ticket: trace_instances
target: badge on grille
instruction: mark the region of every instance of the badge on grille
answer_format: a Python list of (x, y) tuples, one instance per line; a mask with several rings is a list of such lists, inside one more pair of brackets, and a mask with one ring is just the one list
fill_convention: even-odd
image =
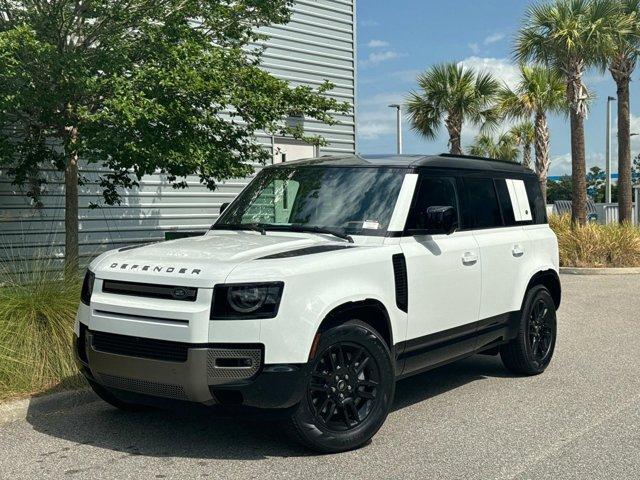
[(188, 294), (189, 294), (187, 290), (184, 288), (174, 288), (172, 292), (172, 297), (179, 300), (187, 298)]

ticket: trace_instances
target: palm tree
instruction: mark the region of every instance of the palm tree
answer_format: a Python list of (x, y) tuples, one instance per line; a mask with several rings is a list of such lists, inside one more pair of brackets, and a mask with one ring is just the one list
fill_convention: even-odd
[(412, 129), (429, 139), (434, 140), (443, 122), (448, 132), (450, 150), (451, 154), (461, 154), (461, 136), (463, 124), (467, 122), (476, 125), (494, 124), (498, 119), (493, 104), (500, 87), (498, 81), (488, 72), (477, 72), (454, 63), (446, 63), (433, 66), (417, 77), (420, 92), (412, 92), (406, 102)]
[[(630, 131), (630, 110), (629, 87), (632, 74), (635, 68), (640, 49), (640, 0), (617, 0), (613, 2), (620, 10), (622, 23), (615, 41), (615, 49), (612, 56), (603, 51), (610, 72), (617, 86), (617, 99), (618, 129), (617, 133), (618, 147), (618, 189), (619, 223), (632, 222), (632, 193)], [(627, 30), (629, 19), (632, 23), (632, 28)]]
[(545, 200), (548, 174), (550, 163), (550, 134), (547, 121), (547, 113), (555, 113), (566, 112), (566, 87), (560, 74), (545, 67), (521, 65), (520, 70), (520, 78), (518, 83), (513, 89), (506, 87), (499, 93), (498, 108), (507, 118), (518, 119), (534, 119), (535, 151), (536, 159), (535, 168)]
[(525, 23), (519, 32), (516, 40), (515, 57), (521, 63), (532, 61), (557, 70), (562, 76), (566, 85), (566, 97), (569, 104), (571, 136), (572, 174), (573, 185), (572, 222), (586, 224), (586, 174), (584, 128), (584, 120), (588, 109), (587, 105), (588, 93), (583, 81), (583, 75), (586, 69), (593, 66), (604, 69), (606, 65), (602, 61), (603, 55), (608, 56), (614, 51), (615, 39), (620, 33), (631, 29), (624, 26), (618, 9), (611, 0), (557, 0), (553, 2), (530, 6), (525, 15)]
[(472, 155), (491, 158), (508, 161), (516, 162), (518, 155), (518, 144), (516, 139), (509, 131), (501, 134), (496, 138), (488, 134), (484, 133), (479, 134), (475, 139), (475, 143), (469, 147), (468, 151)]
[(525, 121), (512, 127), (509, 131), (509, 134), (513, 137), (517, 144), (522, 147), (522, 165), (527, 168), (531, 168), (531, 147), (535, 140), (535, 128), (533, 123), (529, 121)]

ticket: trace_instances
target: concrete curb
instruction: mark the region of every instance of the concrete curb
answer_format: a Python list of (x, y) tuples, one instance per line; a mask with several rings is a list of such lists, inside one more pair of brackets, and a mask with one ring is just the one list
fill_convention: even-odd
[(589, 268), (567, 267), (560, 267), (560, 274), (581, 275), (617, 275), (636, 274), (640, 274), (640, 267), (608, 268)]
[(10, 401), (6, 403), (0, 404), (0, 427), (4, 424), (27, 419), (27, 417), (49, 415), (99, 400), (97, 396), (89, 389), (81, 389), (70, 391), (60, 392), (36, 397), (32, 397)]

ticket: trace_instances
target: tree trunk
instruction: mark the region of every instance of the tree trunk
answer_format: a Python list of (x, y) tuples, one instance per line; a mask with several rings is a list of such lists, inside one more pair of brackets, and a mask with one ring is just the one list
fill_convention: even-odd
[(78, 271), (79, 249), (78, 242), (78, 155), (76, 146), (78, 131), (74, 126), (71, 130), (71, 137), (70, 148), (67, 153), (67, 164), (65, 170), (65, 272), (67, 276), (77, 275)]
[(525, 168), (531, 168), (531, 145), (529, 144), (524, 144), (523, 147), (523, 163), (522, 163)]
[(458, 119), (454, 115), (450, 114), (445, 121), (446, 126), (449, 135), (449, 139), (450, 153), (456, 155), (462, 155), (461, 140), (462, 121)]
[(617, 84), (618, 126), (617, 136), (618, 144), (618, 217), (620, 223), (628, 222), (632, 222), (632, 178), (631, 173), (632, 167), (631, 160), (630, 131), (630, 112), (629, 77), (615, 80)]
[(585, 150), (584, 127), (584, 116), (571, 107), (570, 116), (571, 140), (572, 166), (572, 223), (583, 225), (586, 224), (586, 210), (587, 196), (586, 173)]
[(545, 111), (537, 111), (535, 117), (535, 149), (536, 163), (535, 167), (545, 203), (546, 203), (547, 193), (547, 185), (548, 173), (550, 165), (549, 152), (549, 131)]

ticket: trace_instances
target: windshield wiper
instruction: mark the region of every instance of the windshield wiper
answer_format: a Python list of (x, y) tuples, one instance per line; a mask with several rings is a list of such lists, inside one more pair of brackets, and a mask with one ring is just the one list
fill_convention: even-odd
[(213, 225), (210, 229), (217, 230), (215, 229), (222, 230), (244, 230), (255, 231), (261, 233), (261, 235), (266, 235), (266, 231), (263, 225), (256, 223), (248, 223), (246, 224), (235, 224)]
[(293, 224), (289, 225), (264, 225), (265, 230), (278, 230), (298, 232), (307, 232), (332, 235), (342, 239), (346, 240), (350, 243), (354, 243), (353, 238), (349, 235), (337, 230), (329, 228), (316, 226), (308, 226), (297, 224)]

